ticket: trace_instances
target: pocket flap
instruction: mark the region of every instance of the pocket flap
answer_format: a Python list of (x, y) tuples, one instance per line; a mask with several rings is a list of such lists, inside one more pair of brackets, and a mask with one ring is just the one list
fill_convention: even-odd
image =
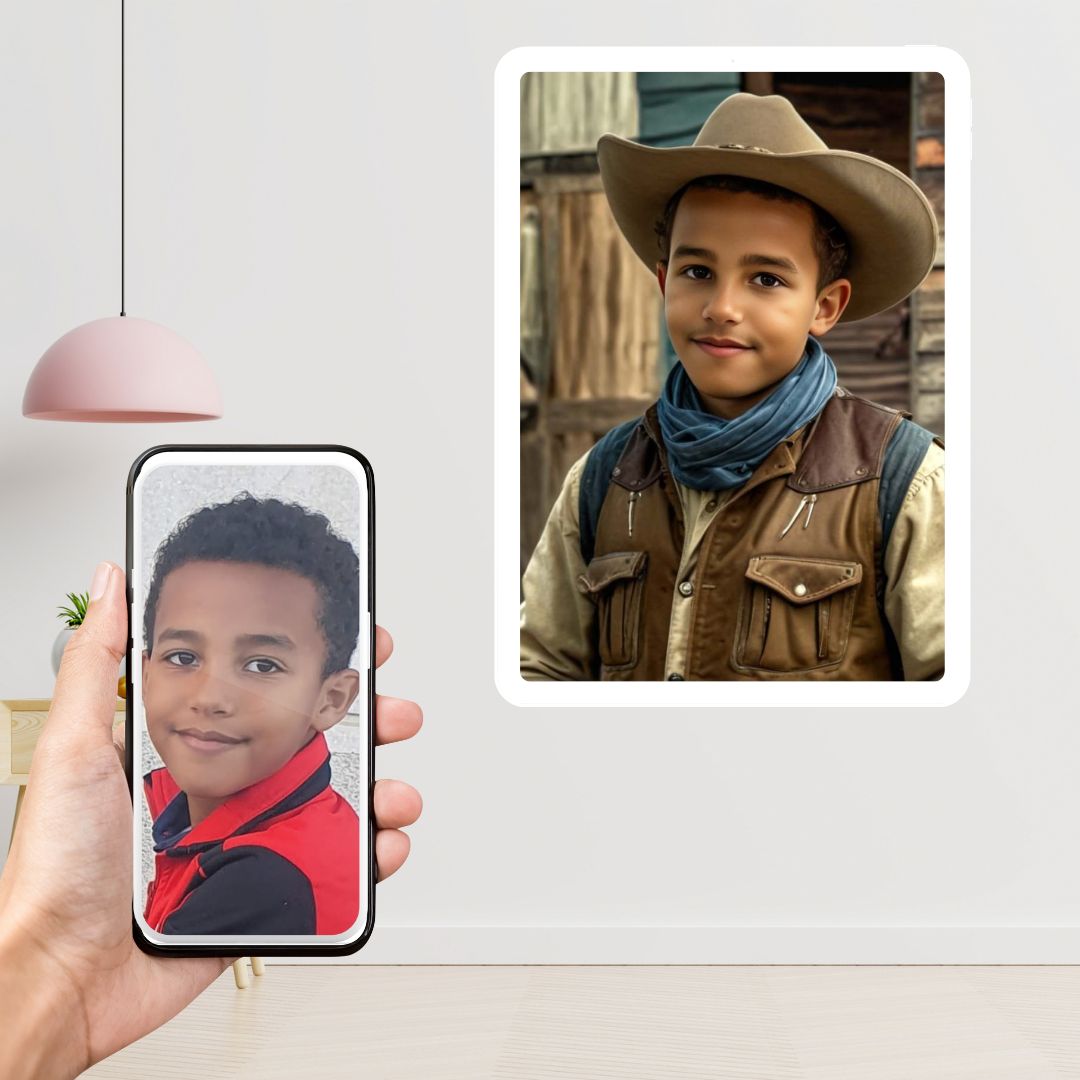
[(746, 577), (777, 591), (789, 602), (798, 605), (811, 603), (854, 585), (862, 580), (862, 566), (860, 562), (824, 559), (797, 558), (782, 556), (762, 555), (752, 557), (746, 572)]
[(615, 581), (637, 578), (644, 572), (647, 559), (647, 551), (615, 552), (594, 558), (587, 566), (585, 572), (578, 577), (577, 586), (582, 593), (595, 594), (601, 592)]

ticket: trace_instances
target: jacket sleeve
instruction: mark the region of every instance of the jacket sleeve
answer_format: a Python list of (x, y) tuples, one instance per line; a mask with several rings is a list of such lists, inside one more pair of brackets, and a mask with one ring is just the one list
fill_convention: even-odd
[(205, 875), (161, 926), (164, 933), (241, 935), (246, 934), (314, 934), (316, 926), (314, 896), (310, 881), (293, 863), (276, 852), (262, 846), (248, 845), (217, 851), (201, 860), (198, 877)]
[(580, 549), (578, 503), (581, 475), (589, 453), (585, 453), (570, 469), (523, 576), (523, 600), (520, 610), (520, 672), (526, 680), (593, 680), (596, 612), (593, 602), (579, 591), (576, 583), (585, 568)]
[(884, 600), (885, 614), (898, 644), (906, 680), (939, 679), (944, 671), (944, 450), (932, 442), (912, 481), (894, 525), (884, 557), (886, 584)]

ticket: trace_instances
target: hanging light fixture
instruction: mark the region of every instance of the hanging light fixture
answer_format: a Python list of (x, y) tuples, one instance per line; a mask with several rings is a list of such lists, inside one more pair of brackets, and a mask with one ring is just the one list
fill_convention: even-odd
[(128, 317), (125, 308), (124, 73), (124, 0), (121, 4), (121, 316), (101, 318), (81, 325), (63, 335), (46, 350), (32, 372), (24, 394), (22, 413), (32, 419), (101, 422), (167, 422), (217, 419), (223, 415), (220, 394), (209, 366), (191, 344), (169, 328), (145, 319)]

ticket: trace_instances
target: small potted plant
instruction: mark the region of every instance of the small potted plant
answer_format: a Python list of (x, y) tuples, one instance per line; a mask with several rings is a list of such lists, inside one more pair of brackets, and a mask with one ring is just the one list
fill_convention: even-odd
[[(83, 622), (89, 601), (89, 593), (80, 594), (70, 593), (66, 596), (71, 603), (70, 607), (60, 606), (58, 618), (66, 620), (66, 626), (62, 628), (54, 642), (52, 650), (52, 664), (54, 675), (58, 675), (62, 656), (70, 637)], [(121, 674), (118, 679), (118, 696), (126, 697), (126, 678), (122, 675), (125, 662), (122, 660), (120, 667)]]
[(89, 601), (88, 593), (80, 594), (70, 593), (66, 596), (71, 603), (71, 607), (61, 606), (58, 618), (66, 621), (66, 625), (59, 633), (53, 645), (52, 654), (52, 663), (54, 674), (58, 674), (62, 656), (68, 641), (74, 632), (83, 622)]

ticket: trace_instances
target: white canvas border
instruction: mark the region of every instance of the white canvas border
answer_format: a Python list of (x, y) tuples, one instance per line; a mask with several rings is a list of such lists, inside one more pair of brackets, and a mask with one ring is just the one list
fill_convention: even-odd
[[(971, 312), (971, 78), (967, 64), (955, 50), (938, 46), (779, 47), (710, 48), (694, 47), (529, 47), (514, 49), (499, 59), (494, 78), (495, 100), (494, 449), (495, 682), (500, 695), (517, 706), (676, 706), (801, 707), (946, 706), (956, 703), (968, 689), (971, 667), (970, 580)], [(525, 72), (546, 71), (856, 71), (937, 71), (945, 79), (945, 137), (949, 154), (944, 180), (949, 236), (949, 277), (945, 300), (945, 413), (949, 442), (949, 502), (946, 517), (946, 672), (935, 682), (529, 682), (519, 676), (520, 423), (518, 370), (507, 359), (520, 350), (519, 219), (520, 147), (520, 78)]]

